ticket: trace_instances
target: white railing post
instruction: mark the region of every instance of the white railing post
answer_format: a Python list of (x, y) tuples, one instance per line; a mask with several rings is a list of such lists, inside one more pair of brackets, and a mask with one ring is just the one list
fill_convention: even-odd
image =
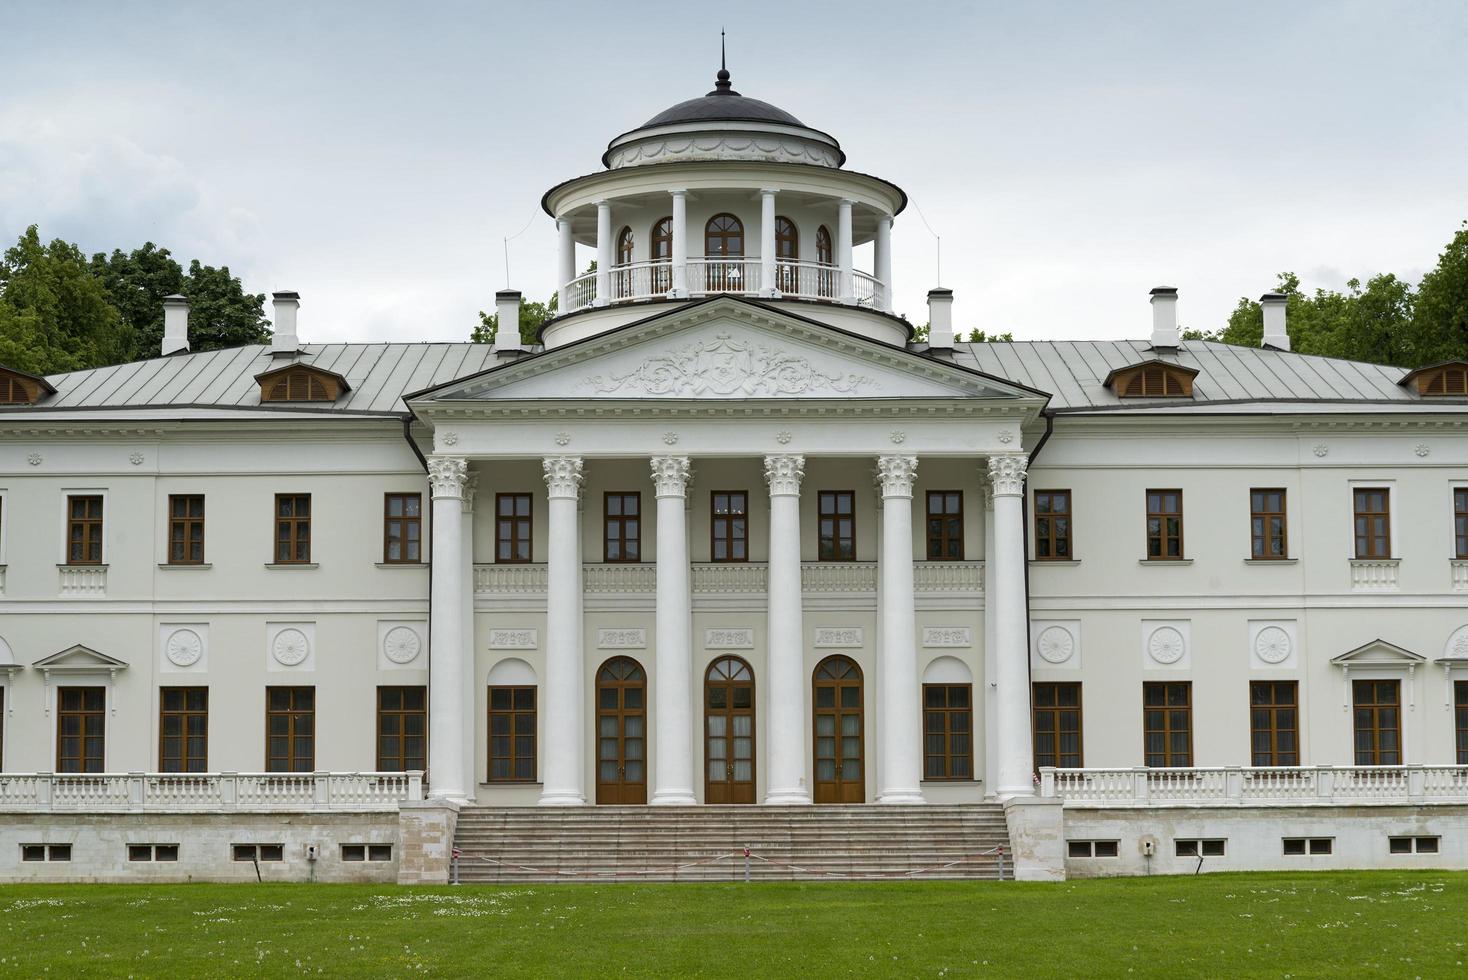
[(330, 789), (330, 773), (317, 771), (312, 773), (313, 785), (313, 803), (320, 807), (329, 808), (331, 802)]
[(1149, 771), (1146, 767), (1138, 767), (1133, 770), (1133, 801), (1139, 804), (1146, 803), (1150, 796), (1149, 780), (1150, 776)]
[(1056, 786), (1055, 771), (1054, 767), (1045, 766), (1040, 768), (1041, 783), (1040, 790), (1040, 796), (1043, 798), (1053, 798), (1056, 794)]
[(53, 784), (54, 774), (50, 772), (37, 773), (36, 791), (37, 803), (47, 810), (51, 809), (53, 797)]
[(135, 809), (141, 809), (145, 803), (144, 794), (144, 774), (140, 772), (128, 772), (128, 801), (130, 806)]
[(1230, 767), (1225, 770), (1225, 797), (1231, 801), (1242, 802), (1244, 781), (1242, 768), (1237, 767)]
[(1316, 794), (1318, 799), (1329, 800), (1334, 797), (1334, 768), (1329, 766), (1316, 766)]
[(418, 802), (423, 801), (423, 772), (415, 770), (408, 773), (407, 801)]
[(1406, 771), (1408, 799), (1414, 802), (1422, 802), (1425, 794), (1425, 773), (1424, 768), (1421, 764), (1408, 766)]

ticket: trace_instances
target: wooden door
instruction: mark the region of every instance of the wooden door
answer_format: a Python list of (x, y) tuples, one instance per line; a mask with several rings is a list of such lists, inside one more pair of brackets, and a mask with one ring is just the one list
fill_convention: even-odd
[(642, 667), (630, 658), (618, 657), (606, 662), (599, 670), (597, 681), (597, 729), (598, 758), (596, 800), (597, 804), (646, 804), (646, 680)]
[(845, 656), (833, 656), (819, 663), (814, 676), (814, 783), (816, 803), (862, 803), (865, 799), (862, 674), (856, 664)]
[(738, 657), (724, 657), (711, 664), (705, 677), (706, 761), (705, 802), (709, 804), (753, 804), (755, 800), (755, 719), (753, 674), (748, 664)]

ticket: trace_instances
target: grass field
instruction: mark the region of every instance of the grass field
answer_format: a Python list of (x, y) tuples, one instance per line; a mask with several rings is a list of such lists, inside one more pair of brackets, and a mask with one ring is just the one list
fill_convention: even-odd
[(1234, 874), (1083, 881), (1052, 885), (1004, 882), (831, 884), (464, 886), (453, 888), (306, 885), (0, 886), (0, 977), (169, 976), (173, 977), (463, 975), (572, 977), (621, 976), (1077, 976), (1468, 977), (1468, 872)]

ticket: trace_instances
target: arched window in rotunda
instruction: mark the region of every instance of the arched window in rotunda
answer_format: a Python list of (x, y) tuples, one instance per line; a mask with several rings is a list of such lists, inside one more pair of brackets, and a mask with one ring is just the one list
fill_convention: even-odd
[(667, 292), (672, 286), (671, 260), (672, 256), (672, 217), (668, 216), (656, 221), (651, 230), (649, 259), (654, 263), (661, 263), (652, 267), (654, 292)]
[(720, 213), (710, 218), (705, 227), (705, 265), (707, 280), (704, 288), (711, 292), (743, 292), (747, 288), (744, 282), (744, 229), (739, 219), (730, 213)]
[(617, 268), (612, 271), (614, 297), (619, 298), (629, 298), (636, 295), (630, 267), (632, 262), (634, 240), (632, 230), (624, 226), (617, 238), (615, 255)]
[(792, 220), (784, 216), (777, 216), (775, 222), (775, 247), (777, 287), (783, 293), (801, 292), (797, 265), (799, 253), (798, 229)]
[(828, 268), (834, 264), (833, 256), (832, 239), (827, 226), (821, 225), (818, 229), (816, 236), (816, 243), (817, 261), (822, 267), (818, 272), (818, 295), (825, 298), (835, 297), (835, 274)]

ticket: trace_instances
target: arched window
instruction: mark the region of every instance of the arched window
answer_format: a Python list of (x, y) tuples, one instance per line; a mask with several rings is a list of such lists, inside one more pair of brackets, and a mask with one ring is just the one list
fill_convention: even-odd
[[(823, 266), (828, 267), (833, 265), (833, 252), (831, 235), (827, 227), (823, 225), (818, 228), (816, 236), (816, 253), (817, 262)], [(818, 295), (824, 298), (831, 298), (835, 296), (836, 290), (836, 276), (828, 268), (824, 268), (818, 271), (817, 291)]]
[(672, 288), (671, 262), (672, 256), (672, 217), (668, 216), (661, 219), (651, 227), (649, 260), (662, 265), (655, 265), (652, 270), (654, 292), (665, 293)]
[(777, 216), (775, 223), (775, 247), (777, 287), (782, 293), (796, 293), (810, 290), (802, 290), (796, 265), (799, 257), (799, 244), (797, 227), (792, 220), (784, 216)]
[(705, 801), (711, 804), (751, 804), (755, 802), (755, 707), (753, 674), (748, 664), (738, 657), (724, 657), (713, 661), (705, 674), (705, 724), (706, 774)]
[(746, 288), (742, 258), (744, 254), (744, 231), (741, 221), (732, 214), (722, 213), (712, 217), (705, 226), (705, 267), (706, 281), (703, 287), (706, 292), (743, 292)]
[(616, 250), (616, 261), (620, 266), (632, 263), (634, 241), (632, 230), (628, 227), (624, 227), (618, 235)]
[(612, 291), (614, 298), (620, 299), (629, 298), (635, 295), (632, 271), (626, 268), (631, 265), (633, 257), (633, 234), (630, 227), (624, 227), (618, 235), (616, 243), (615, 260), (616, 267), (612, 271)]
[(345, 378), (333, 372), (325, 371), (309, 365), (289, 365), (257, 375), (254, 379), (261, 385), (261, 402), (302, 401), (334, 401), (351, 389)]

